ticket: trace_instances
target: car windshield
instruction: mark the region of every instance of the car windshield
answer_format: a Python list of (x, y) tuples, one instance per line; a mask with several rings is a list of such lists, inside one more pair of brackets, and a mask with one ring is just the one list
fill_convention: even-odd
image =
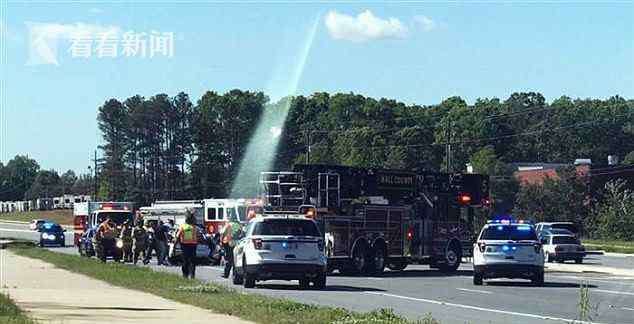
[(538, 240), (534, 229), (532, 226), (524, 225), (495, 225), (493, 226), (489, 226), (485, 228), (481, 235), (480, 239), (485, 240), (511, 240), (515, 241), (528, 240)]
[(555, 244), (578, 244), (578, 243), (577, 239), (571, 236), (554, 236), (552, 240), (552, 243)]
[(99, 222), (103, 221), (108, 217), (115, 223), (119, 225), (123, 224), (126, 220), (132, 220), (132, 213), (128, 212), (108, 212), (106, 213), (101, 213), (99, 216)]
[(557, 224), (553, 224), (552, 223), (551, 228), (556, 229), (562, 229), (567, 230), (573, 233), (577, 233), (577, 229), (575, 225), (574, 224), (558, 223)]
[(49, 232), (59, 232), (63, 230), (60, 225), (52, 223), (44, 223), (41, 227), (42, 231)]
[(320, 236), (319, 231), (314, 222), (308, 220), (286, 219), (270, 219), (256, 224), (252, 235), (278, 235), (309, 236), (316, 237)]

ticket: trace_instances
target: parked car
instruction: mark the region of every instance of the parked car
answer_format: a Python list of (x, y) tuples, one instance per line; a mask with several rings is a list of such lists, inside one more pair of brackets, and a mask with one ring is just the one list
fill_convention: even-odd
[(566, 234), (550, 234), (541, 238), (541, 242), (543, 247), (545, 262), (554, 262), (552, 261), (564, 262), (568, 260), (573, 260), (578, 264), (582, 263), (586, 254), (585, 249), (574, 235)]
[(62, 228), (59, 224), (47, 222), (41, 225), (39, 229), (40, 235), (40, 239), (39, 244), (41, 247), (48, 246), (56, 246), (65, 247), (65, 234), (66, 230)]

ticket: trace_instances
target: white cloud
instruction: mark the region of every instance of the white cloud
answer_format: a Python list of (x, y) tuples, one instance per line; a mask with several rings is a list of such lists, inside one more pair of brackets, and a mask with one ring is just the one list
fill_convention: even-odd
[(377, 39), (404, 38), (408, 31), (401, 21), (392, 17), (385, 19), (380, 18), (374, 15), (370, 10), (366, 10), (356, 16), (356, 17), (340, 13), (333, 10), (328, 13), (325, 20), (325, 24), (331, 37), (340, 40), (346, 40), (356, 42), (362, 42)]
[(429, 17), (421, 15), (416, 15), (418, 16), (414, 16), (414, 22), (419, 26), (425, 31), (428, 32), (433, 30), (437, 27), (437, 23)]
[(68, 40), (81, 35), (92, 37), (96, 37), (101, 34), (108, 33), (116, 35), (120, 32), (120, 28), (116, 26), (106, 26), (91, 24), (87, 24), (79, 22), (72, 24), (46, 23), (26, 22), (29, 32), (29, 58), (26, 65), (52, 64), (59, 65), (57, 58), (57, 46), (59, 40)]

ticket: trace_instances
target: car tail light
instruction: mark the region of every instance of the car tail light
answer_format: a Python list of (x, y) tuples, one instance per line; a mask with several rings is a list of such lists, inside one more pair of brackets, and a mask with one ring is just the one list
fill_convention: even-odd
[(321, 238), (318, 242), (318, 247), (319, 251), (323, 251), (324, 249), (324, 242)]
[(408, 229), (407, 234), (407, 240), (411, 241), (413, 238), (413, 229), (409, 228), (411, 229)]
[(533, 245), (536, 253), (538, 253), (541, 251), (542, 245), (540, 243), (536, 243)]
[(257, 249), (258, 250), (263, 249), (263, 244), (262, 239), (252, 239), (253, 244), (255, 249)]
[(480, 252), (483, 252), (481, 253), (485, 252), (486, 246), (486, 244), (482, 242), (476, 244), (478, 244), (478, 249), (479, 247)]

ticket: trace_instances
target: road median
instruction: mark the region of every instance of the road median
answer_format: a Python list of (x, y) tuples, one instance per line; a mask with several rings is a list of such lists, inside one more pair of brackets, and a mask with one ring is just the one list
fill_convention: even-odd
[[(389, 310), (379, 310), (368, 313), (362, 313), (352, 312), (344, 309), (309, 305), (287, 300), (268, 297), (257, 294), (247, 294), (219, 285), (211, 284), (196, 280), (187, 280), (174, 274), (155, 272), (147, 268), (111, 263), (105, 265), (93, 259), (87, 259), (76, 256), (62, 254), (35, 248), (12, 247), (11, 251), (19, 255), (46, 261), (58, 268), (81, 274), (89, 277), (107, 282), (112, 287), (124, 287), (158, 296), (181, 303), (209, 310), (219, 314), (224, 314), (238, 317), (242, 319), (259, 323), (320, 323), (389, 323), (400, 324), (411, 323), (430, 324), (439, 322), (429, 318), (416, 322), (412, 322), (395, 315)], [(71, 294), (73, 289), (67, 289)], [(77, 289), (81, 289), (80, 283)]]

